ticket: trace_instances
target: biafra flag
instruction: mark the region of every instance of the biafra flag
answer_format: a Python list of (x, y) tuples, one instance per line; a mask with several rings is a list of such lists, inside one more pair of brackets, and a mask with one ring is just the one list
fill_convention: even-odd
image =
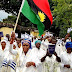
[(39, 31), (39, 35), (41, 36), (43, 34), (44, 30), (44, 29), (48, 29), (52, 24), (53, 18), (51, 13), (50, 8), (48, 1), (49, 0), (23, 0), (22, 7), (21, 5), (21, 10), (20, 10), (24, 16), (28, 18), (33, 24), (36, 24)]

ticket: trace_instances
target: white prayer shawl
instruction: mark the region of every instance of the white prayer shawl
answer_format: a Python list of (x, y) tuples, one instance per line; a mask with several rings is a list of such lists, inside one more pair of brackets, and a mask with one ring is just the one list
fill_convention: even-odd
[[(19, 60), (19, 57), (22, 55), (19, 53), (23, 51), (17, 48), (19, 47), (17, 45), (16, 48), (17, 49), (13, 49), (13, 44), (15, 44), (15, 45), (17, 44), (15, 43), (11, 44), (10, 43), (10, 47), (9, 51), (10, 51), (7, 58), (8, 64), (8, 70), (7, 68), (8, 72), (15, 72), (16, 71), (16, 67), (19, 66), (19, 62), (18, 64)], [(3, 68), (2, 71), (2, 72), (5, 72), (3, 70), (6, 68)]]
[(10, 46), (10, 42), (8, 41), (7, 40), (6, 47), (9, 51)]
[(66, 51), (65, 45), (63, 45), (60, 43), (58, 44), (56, 44), (55, 51), (59, 57), (60, 55), (60, 54), (64, 52), (65, 51)]
[[(44, 50), (40, 48), (41, 49), (35, 48), (34, 49), (33, 48), (31, 52), (33, 56), (37, 55), (36, 56), (40, 59), (45, 56), (46, 52), (45, 50), (44, 52)], [(35, 54), (36, 55), (34, 55), (34, 54)]]
[(42, 48), (46, 51), (48, 48), (49, 43), (50, 44), (47, 39), (43, 42), (42, 43), (41, 48)]
[(20, 66), (23, 67), (27, 64), (26, 63), (27, 59), (29, 59), (29, 55), (30, 55), (31, 50), (30, 48), (26, 55), (25, 54), (23, 51), (22, 54), (20, 57)]
[(47, 56), (45, 59), (45, 62), (43, 64), (43, 68), (42, 72), (61, 72), (58, 70), (58, 66), (59, 64), (56, 60), (56, 58), (53, 54), (52, 57)]
[(13, 44), (10, 44), (10, 47), (9, 52), (10, 50), (8, 60), (10, 60), (16, 62), (18, 57), (19, 57), (19, 51), (17, 45), (15, 50), (14, 48), (13, 50)]
[(23, 52), (22, 44), (20, 48), (18, 47), (17, 49), (19, 53), (20, 57), (22, 54), (22, 50)]
[(31, 54), (34, 61), (35, 58), (36, 68), (37, 66), (37, 71), (40, 72), (42, 71), (42, 64), (40, 60), (42, 60), (40, 59), (46, 55), (46, 51), (44, 51), (41, 47), (40, 49), (36, 48), (32, 49), (31, 53), (33, 54)]
[[(24, 70), (21, 72), (42, 72), (40, 70), (43, 70), (39, 67), (41, 66), (41, 61), (40, 60), (45, 54), (45, 53), (42, 49), (38, 50), (37, 48), (33, 48), (31, 51), (31, 54), (30, 52), (28, 59), (26, 56), (26, 62), (25, 61), (25, 57), (24, 60), (22, 59), (20, 59), (24, 61), (23, 62), (25, 63), (23, 63), (25, 67), (21, 70)], [(36, 67), (33, 66), (27, 67), (26, 66), (27, 61), (28, 62), (34, 62), (36, 66)], [(39, 68), (40, 68), (41, 69), (39, 69)]]
[(3, 61), (3, 60), (7, 59), (9, 52), (9, 51), (6, 47), (3, 51), (2, 48), (2, 46), (0, 46), (0, 68), (1, 68)]
[(30, 48), (26, 55), (25, 54), (23, 51), (19, 61), (19, 67), (17, 67), (16, 72), (24, 72), (22, 71), (26, 72), (23, 70), (27, 70), (25, 69), (29, 70), (26, 68), (26, 64), (28, 60), (29, 62), (30, 56), (31, 49)]
[[(60, 65), (61, 69), (61, 72), (72, 72), (72, 53), (70, 54), (69, 55), (66, 51), (64, 52), (60, 55), (61, 61)], [(66, 65), (70, 65), (70, 68), (67, 68), (63, 66)]]
[[(2, 68), (2, 66), (7, 64), (7, 60), (9, 52), (9, 48), (8, 41), (4, 40), (0, 41), (2, 42), (5, 41), (6, 42), (6, 46), (4, 50), (2, 50), (1, 42), (0, 45), (0, 72), (1, 72)], [(6, 70), (6, 69), (5, 68), (5, 70)]]

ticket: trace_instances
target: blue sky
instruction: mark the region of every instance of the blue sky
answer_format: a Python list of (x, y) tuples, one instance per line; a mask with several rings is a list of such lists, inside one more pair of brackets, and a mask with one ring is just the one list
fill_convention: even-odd
[(11, 14), (9, 14), (4, 11), (5, 10), (0, 10), (0, 21), (1, 21), (9, 16), (13, 15)]

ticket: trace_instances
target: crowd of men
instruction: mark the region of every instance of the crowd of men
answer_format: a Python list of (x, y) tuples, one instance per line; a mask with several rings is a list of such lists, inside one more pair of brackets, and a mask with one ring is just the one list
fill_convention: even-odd
[[(46, 35), (39, 38), (36, 38), (36, 36), (31, 36), (31, 38), (25, 38), (19, 39), (21, 38), (16, 38), (15, 32), (12, 32), (11, 34), (11, 38), (7, 33), (6, 36), (5, 35), (4, 40), (1, 40), (0, 45), (0, 72), (72, 72), (72, 44), (71, 31), (69, 28), (67, 34), (65, 37), (66, 38), (60, 38), (62, 39), (55, 37), (51, 34)], [(48, 46), (55, 46), (55, 50), (53, 47), (53, 49)]]

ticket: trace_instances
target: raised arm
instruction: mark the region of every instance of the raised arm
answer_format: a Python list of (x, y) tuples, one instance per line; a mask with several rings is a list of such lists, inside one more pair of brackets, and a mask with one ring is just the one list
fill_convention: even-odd
[(11, 37), (10, 44), (10, 48), (9, 49), (10, 53), (14, 54), (12, 55), (17, 55), (18, 54), (17, 50), (13, 50), (13, 43), (14, 41)]

